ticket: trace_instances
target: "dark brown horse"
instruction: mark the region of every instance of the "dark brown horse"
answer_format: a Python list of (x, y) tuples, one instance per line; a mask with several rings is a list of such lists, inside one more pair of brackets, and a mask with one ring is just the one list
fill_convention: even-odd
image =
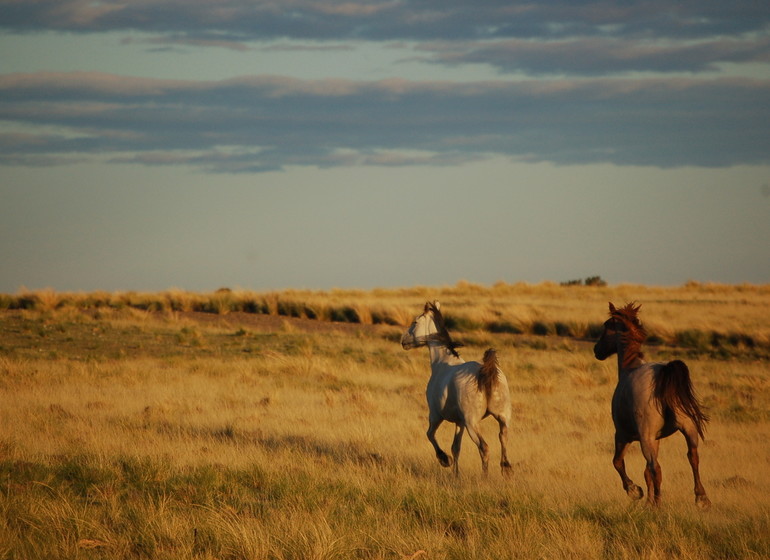
[(605, 322), (602, 334), (594, 349), (595, 358), (603, 360), (615, 353), (618, 357), (618, 381), (612, 400), (612, 415), (615, 427), (615, 450), (613, 464), (621, 478), (624, 490), (634, 499), (641, 499), (644, 493), (626, 474), (624, 456), (629, 444), (639, 440), (646, 463), (644, 474), (648, 493), (648, 502), (653, 505), (659, 505), (662, 474), (658, 459), (659, 440), (679, 431), (684, 435), (688, 446), (687, 456), (692, 469), (696, 505), (707, 509), (711, 503), (700, 480), (698, 446), (708, 420), (693, 392), (688, 368), (681, 360), (667, 362), (644, 362), (641, 346), (647, 336), (637, 316), (640, 306), (629, 304), (619, 310), (609, 303), (610, 318)]

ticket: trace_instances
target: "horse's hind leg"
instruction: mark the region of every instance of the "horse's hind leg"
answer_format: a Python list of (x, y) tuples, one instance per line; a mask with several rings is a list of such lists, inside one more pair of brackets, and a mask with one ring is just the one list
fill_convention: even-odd
[(653, 506), (658, 506), (660, 502), (662, 478), (662, 471), (657, 459), (659, 443), (657, 439), (651, 438), (640, 440), (642, 452), (646, 460), (646, 466), (644, 474), (647, 485), (648, 494), (647, 499), (649, 504)]
[(628, 496), (636, 500), (643, 498), (643, 490), (631, 480), (627, 475), (625, 467), (624, 456), (631, 442), (622, 440), (616, 433), (615, 440), (615, 453), (613, 459), (613, 465), (620, 476), (622, 481), (623, 487)]
[(687, 456), (692, 470), (694, 481), (694, 486), (695, 500), (696, 504), (703, 509), (708, 509), (711, 503), (701, 482), (699, 472), (698, 436), (694, 427), (688, 432), (683, 429), (682, 432), (686, 440), (688, 448)]
[(454, 469), (455, 475), (459, 475), (459, 457), (461, 449), (462, 439), (464, 432), (464, 428), (462, 425), (458, 424), (455, 429), (455, 433), (452, 445), (452, 456), (454, 463)]
[(477, 430), (476, 426), (466, 425), (469, 435), (472, 440), (478, 447), (482, 463), (482, 470), (485, 477), (488, 473), (489, 451), (489, 446)]
[(501, 449), (501, 460), (500, 464), (503, 475), (508, 476), (511, 474), (512, 469), (507, 454), (507, 446), (508, 424), (506, 419), (501, 416), (495, 416), (495, 417), (499, 424), (499, 438)]
[(438, 416), (429, 415), (429, 427), (426, 434), (429, 440), (433, 446), (438, 460), (442, 467), (448, 467), (452, 465), (452, 460), (440, 447), (435, 437), (436, 432), (443, 420)]

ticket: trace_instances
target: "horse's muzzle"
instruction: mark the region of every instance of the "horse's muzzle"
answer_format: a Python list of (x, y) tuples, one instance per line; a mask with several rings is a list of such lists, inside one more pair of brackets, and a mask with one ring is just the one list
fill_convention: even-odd
[(600, 346), (598, 342), (594, 347), (593, 351), (594, 353), (595, 358), (601, 361), (605, 360), (610, 354), (605, 351), (604, 350), (604, 349), (600, 347)]

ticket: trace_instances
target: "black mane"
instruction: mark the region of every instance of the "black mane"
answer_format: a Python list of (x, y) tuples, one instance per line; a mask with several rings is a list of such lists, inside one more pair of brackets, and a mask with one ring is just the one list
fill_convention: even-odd
[(455, 349), (462, 346), (464, 344), (453, 341), (446, 326), (445, 320), (438, 307), (434, 303), (428, 302), (426, 305), (426, 309), (432, 312), (435, 324), (438, 332), (434, 335), (435, 339), (439, 341), (447, 347), (454, 356), (459, 358), (459, 354)]

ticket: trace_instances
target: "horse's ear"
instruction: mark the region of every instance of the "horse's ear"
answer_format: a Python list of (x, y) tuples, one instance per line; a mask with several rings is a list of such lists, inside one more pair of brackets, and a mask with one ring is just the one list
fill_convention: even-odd
[(434, 300), (433, 304), (436, 310), (439, 311), (440, 311), (440, 303), (438, 300)]
[(612, 302), (609, 302), (609, 308), (610, 314), (612, 314), (616, 312), (616, 309)]
[(431, 303), (427, 301), (424, 307), (424, 312), (427, 313), (430, 309)]

